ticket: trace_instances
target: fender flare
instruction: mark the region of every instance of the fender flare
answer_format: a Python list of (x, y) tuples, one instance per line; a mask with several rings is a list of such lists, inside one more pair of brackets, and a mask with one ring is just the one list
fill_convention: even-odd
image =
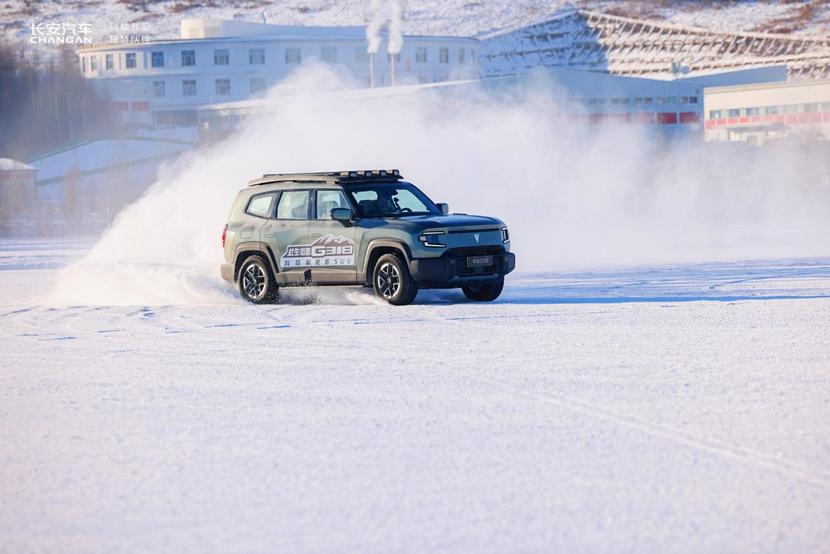
[(235, 249), (234, 258), (234, 279), (236, 280), (237, 276), (238, 264), (241, 253), (255, 251), (264, 254), (269, 263), (269, 264), (274, 275), (280, 272), (279, 271), (275, 256), (270, 246), (260, 241), (246, 241), (238, 244)]
[(362, 266), (362, 274), (366, 275), (369, 270), (368, 265), (370, 259), (373, 251), (379, 247), (394, 248), (401, 251), (404, 255), (405, 260), (409, 266), (409, 264), (412, 258), (411, 250), (409, 248), (403, 241), (392, 239), (378, 238), (380, 239), (373, 239), (368, 243)]

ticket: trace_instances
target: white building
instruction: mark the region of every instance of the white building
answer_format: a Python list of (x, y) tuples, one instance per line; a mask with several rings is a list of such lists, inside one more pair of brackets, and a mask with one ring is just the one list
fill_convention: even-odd
[(360, 82), (378, 86), (446, 81), (461, 78), (476, 78), (480, 73), (477, 58), (478, 41), (472, 38), (415, 36), (405, 36), (402, 51), (395, 58), (393, 78), (391, 57), (387, 52), (385, 39), (381, 44), (379, 52), (372, 57), (374, 71), (370, 73), (365, 27), (293, 27), (248, 22), (201, 19), (186, 19), (181, 22), (181, 39), (132, 44), (100, 45), (81, 48), (78, 52), (81, 72), (84, 77), (96, 80), (128, 122), (141, 125), (196, 125), (196, 108), (204, 105), (244, 100), (259, 95), (303, 63), (314, 60), (343, 68)]
[(790, 136), (798, 136), (812, 140), (830, 140), (830, 79), (809, 81), (796, 81), (724, 87), (707, 88), (704, 93), (705, 123), (705, 137), (707, 141), (744, 141), (758, 144)]

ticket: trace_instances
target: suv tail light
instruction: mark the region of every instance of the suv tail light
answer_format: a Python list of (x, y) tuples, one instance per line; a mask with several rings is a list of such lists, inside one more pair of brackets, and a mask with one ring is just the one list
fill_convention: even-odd
[(226, 234), (228, 226), (226, 223), (225, 225), (222, 232), (221, 238), (221, 242), (223, 249), (225, 246), (226, 238)]

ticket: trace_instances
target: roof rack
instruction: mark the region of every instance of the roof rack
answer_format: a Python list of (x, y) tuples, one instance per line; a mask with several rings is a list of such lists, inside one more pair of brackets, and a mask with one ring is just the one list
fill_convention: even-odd
[(403, 178), (398, 169), (376, 169), (372, 170), (350, 170), (327, 172), (295, 173), (291, 174), (264, 174), (261, 178), (255, 179), (249, 182), (249, 186), (254, 186), (280, 182), (307, 182), (340, 183), (375, 181), (388, 181), (392, 180), (396, 181)]

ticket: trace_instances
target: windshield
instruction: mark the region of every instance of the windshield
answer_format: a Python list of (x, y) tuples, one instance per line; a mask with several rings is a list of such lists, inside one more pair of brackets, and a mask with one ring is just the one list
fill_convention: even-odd
[(440, 211), (430, 199), (414, 186), (408, 183), (397, 182), (395, 183), (374, 183), (350, 187), (348, 191), (358, 208), (359, 214), (363, 217), (397, 217), (411, 215), (421, 215), (440, 214)]

